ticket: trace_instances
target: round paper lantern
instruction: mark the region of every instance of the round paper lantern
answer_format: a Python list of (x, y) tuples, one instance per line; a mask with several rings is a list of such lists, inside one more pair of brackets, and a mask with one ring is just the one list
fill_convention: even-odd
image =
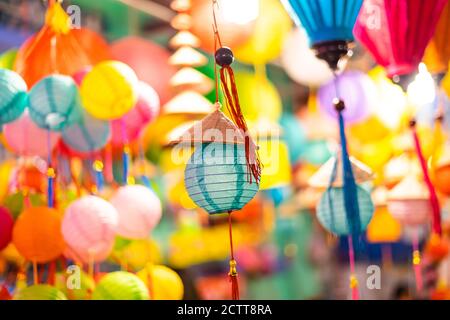
[(145, 284), (149, 289), (152, 300), (182, 300), (184, 292), (184, 288), (182, 280), (176, 272), (165, 266), (159, 265), (148, 265), (146, 268), (138, 272), (137, 275)]
[(103, 277), (97, 285), (92, 296), (92, 300), (149, 300), (149, 292), (144, 282), (137, 276), (131, 273), (120, 271), (109, 273)]
[(389, 212), (386, 206), (381, 206), (376, 208), (372, 219), (367, 229), (367, 238), (369, 242), (374, 243), (390, 243), (397, 242), (401, 237), (402, 233), (402, 229), (400, 224)]
[[(95, 283), (94, 279), (85, 272), (80, 269), (79, 273), (75, 272), (69, 273), (65, 270), (61, 273), (56, 274), (55, 287), (59, 289), (69, 300), (89, 300), (92, 293), (95, 287)], [(71, 278), (75, 280), (73, 284), (70, 277), (77, 277), (79, 274), (79, 288), (75, 287), (75, 286), (71, 289), (68, 288), (68, 284), (75, 285), (78, 279)]]
[(123, 144), (127, 141), (131, 141), (137, 138), (146, 124), (155, 119), (159, 112), (160, 103), (158, 95), (154, 89), (144, 82), (140, 82), (138, 89), (139, 96), (136, 105), (126, 114), (120, 119), (112, 121), (112, 132), (111, 143), (118, 145)]
[(111, 133), (111, 126), (109, 122), (97, 119), (93, 117), (86, 112), (83, 112), (81, 120), (65, 129), (62, 133), (62, 141), (71, 149), (77, 152), (85, 153), (89, 153), (100, 150), (107, 144), (110, 139)]
[(29, 113), (33, 121), (41, 128), (56, 131), (60, 131), (78, 120), (80, 116), (80, 100), (77, 85), (71, 77), (59, 75), (52, 75), (43, 79), (33, 86), (29, 94)]
[(0, 124), (8, 123), (13, 121), (20, 117), (24, 110), (27, 104), (27, 86), (23, 79), (16, 73), (12, 71), (5, 69), (0, 69)]
[(138, 37), (127, 37), (117, 41), (112, 44), (111, 48), (114, 58), (127, 64), (135, 71), (139, 79), (145, 82), (155, 89), (159, 96), (162, 104), (166, 103), (172, 96), (171, 92), (168, 90), (169, 86), (169, 82), (172, 77), (176, 73), (176, 69), (167, 63), (171, 54), (168, 50), (154, 43)]
[(388, 193), (388, 209), (391, 214), (404, 225), (417, 226), (426, 223), (431, 217), (432, 210), (429, 198), (429, 192), (426, 186), (413, 175), (408, 175)]
[(69, 76), (90, 65), (94, 65), (102, 61), (110, 58), (110, 54), (108, 45), (104, 39), (96, 33), (88, 29), (82, 28), (70, 28), (70, 18), (57, 0), (53, 5), (49, 7), (46, 17), (46, 22), (39, 32), (34, 35), (25, 42), (20, 49), (17, 55), (14, 68), (25, 80), (29, 87), (32, 87), (36, 82), (49, 75), (56, 73)]
[(146, 187), (141, 185), (130, 185), (119, 188), (110, 200), (111, 204), (116, 208), (119, 217), (117, 229), (117, 234), (126, 238), (137, 239), (144, 239), (148, 237), (152, 229), (156, 226), (160, 219), (162, 214), (162, 209), (160, 200), (153, 191)]
[[(145, 267), (149, 263), (156, 264), (161, 263), (162, 259), (163, 259), (161, 250), (155, 240), (145, 239), (140, 240), (134, 240), (127, 244), (122, 248), (118, 248), (119, 252), (115, 252), (119, 257), (121, 261), (133, 270), (140, 270)], [(117, 240), (116, 242), (116, 250), (117, 248)]]
[(65, 248), (65, 244), (61, 232), (61, 217), (56, 209), (45, 207), (30, 207), (20, 214), (14, 226), (13, 233), (13, 243), (22, 256), (31, 261), (38, 263), (46, 263), (59, 257), (63, 252)]
[(67, 254), (78, 261), (86, 263), (102, 261), (109, 255), (113, 248), (115, 235), (118, 222), (118, 214), (116, 209), (108, 202), (96, 196), (85, 196), (70, 204), (65, 213), (62, 224), (62, 232), (67, 244), (69, 248)]
[(60, 135), (57, 133), (47, 131), (38, 127), (31, 119), (27, 111), (18, 119), (11, 123), (4, 125), (3, 130), (6, 146), (16, 153), (23, 156), (36, 156), (47, 157), (48, 153), (51, 152), (58, 142)]
[(448, 165), (437, 168), (434, 172), (434, 183), (436, 187), (439, 191), (449, 197), (450, 193), (450, 164)]
[(12, 216), (6, 208), (0, 207), (0, 251), (4, 249), (10, 242), (12, 238), (12, 233), (14, 221)]
[[(347, 219), (346, 210), (344, 204), (344, 191), (342, 187), (333, 187), (326, 191), (321, 198), (317, 207), (317, 218), (323, 227), (334, 234), (341, 236), (348, 235), (350, 231), (348, 217)], [(374, 206), (371, 199), (370, 193), (369, 193), (361, 187), (357, 186), (357, 195), (359, 211), (360, 226), (362, 231), (366, 230), (372, 218), (374, 211)]]
[(234, 51), (236, 59), (243, 62), (256, 65), (261, 64), (265, 64), (279, 56), (285, 39), (292, 26), (290, 19), (280, 2), (275, 0), (260, 0), (260, 13), (255, 23), (255, 27), (249, 39), (241, 45), (235, 47)]
[[(243, 114), (245, 118), (249, 123), (254, 122), (261, 118), (266, 118), (277, 122), (280, 117), (282, 112), (282, 103), (281, 98), (276, 88), (267, 78), (258, 76), (248, 72), (236, 72), (235, 74), (236, 84), (238, 89), (239, 99)], [(229, 116), (227, 109), (224, 107), (224, 113)]]
[(258, 191), (259, 187), (258, 183), (250, 183), (246, 180), (249, 173), (246, 161), (245, 149), (245, 145), (221, 143), (204, 143), (196, 149), (186, 166), (184, 182), (189, 195), (194, 202), (200, 207), (204, 209), (210, 214), (215, 214), (226, 213), (232, 211), (239, 210), (252, 199)]
[(291, 78), (298, 83), (314, 87), (318, 87), (328, 82), (333, 79), (333, 74), (326, 62), (317, 58), (313, 50), (309, 46), (307, 35), (302, 28), (297, 28), (292, 31), (285, 41), (281, 58), (281, 64)]
[[(346, 123), (354, 123), (363, 120), (369, 115), (370, 107), (370, 102), (373, 101), (372, 95), (374, 94), (375, 88), (369, 77), (363, 73), (358, 71), (348, 71), (338, 76), (337, 82), (338, 90), (340, 97), (345, 103), (345, 110), (342, 112)], [(324, 113), (331, 117), (337, 119), (338, 114), (335, 109), (333, 102), (336, 97), (336, 85), (335, 81), (331, 81), (320, 88), (318, 92), (319, 105)]]
[[(212, 13), (211, 2), (207, 0), (197, 0), (192, 2), (192, 10), (191, 8), (192, 26), (191, 30), (200, 40), (201, 44), (201, 48), (213, 54), (215, 49), (213, 40), (214, 38), (213, 28), (205, 28), (205, 24), (210, 26), (214, 23)], [(255, 20), (242, 24), (231, 21), (227, 17), (222, 10), (217, 10), (216, 15), (216, 20), (220, 30), (220, 37), (223, 45), (233, 48), (248, 41), (254, 30)], [(245, 3), (241, 2), (244, 6), (241, 10), (245, 10)], [(219, 7), (223, 7), (221, 3)]]
[(0, 56), (0, 68), (4, 69), (13, 70), (14, 63), (17, 55), (17, 51), (16, 49), (12, 49), (5, 52), (1, 55)]
[(129, 66), (119, 61), (104, 61), (95, 66), (84, 78), (80, 90), (83, 106), (93, 117), (103, 120), (109, 120), (118, 119), (132, 109), (137, 102), (138, 94), (137, 95), (138, 81), (137, 76)]
[(56, 288), (49, 285), (43, 284), (33, 285), (22, 289), (14, 295), (13, 300), (67, 300), (67, 297), (61, 291)]
[(325, 140), (312, 140), (307, 143), (305, 147), (305, 151), (301, 155), (300, 159), (306, 162), (310, 163), (314, 165), (321, 165), (325, 163), (332, 155), (329, 143)]

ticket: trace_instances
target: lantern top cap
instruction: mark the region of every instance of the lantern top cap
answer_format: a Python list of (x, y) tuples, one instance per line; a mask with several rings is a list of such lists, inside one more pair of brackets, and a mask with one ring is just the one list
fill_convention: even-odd
[(388, 200), (421, 200), (429, 198), (429, 192), (426, 186), (423, 182), (418, 179), (417, 175), (413, 174), (408, 174), (410, 175), (405, 176), (402, 181), (391, 190), (389, 191), (388, 196)]

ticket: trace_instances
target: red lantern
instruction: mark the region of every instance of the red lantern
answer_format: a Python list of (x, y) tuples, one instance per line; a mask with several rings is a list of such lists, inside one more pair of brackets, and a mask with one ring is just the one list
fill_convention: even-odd
[(435, 31), (438, 20), (442, 12), (447, 0), (436, 0), (432, 1), (414, 0), (366, 0), (363, 5), (356, 25), (354, 31), (356, 38), (371, 52), (378, 64), (386, 68), (388, 76), (396, 81), (402, 82), (402, 76), (406, 76), (416, 72), (417, 68), (423, 57), (425, 50)]

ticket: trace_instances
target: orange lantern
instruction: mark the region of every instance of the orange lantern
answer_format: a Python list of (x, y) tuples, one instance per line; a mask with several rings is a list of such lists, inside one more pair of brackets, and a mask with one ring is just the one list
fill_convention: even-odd
[(87, 66), (94, 65), (101, 61), (110, 59), (110, 55), (107, 43), (97, 34), (91, 30), (82, 28), (78, 29), (72, 28), (70, 24), (70, 19), (57, 1), (49, 1), (51, 4), (46, 14), (45, 24), (38, 33), (34, 35), (25, 42), (18, 52), (14, 67), (14, 70), (20, 74), (30, 88), (39, 80), (48, 75), (56, 73), (70, 76)]
[(19, 184), (21, 188), (30, 190), (38, 192), (44, 192), (46, 187), (46, 175), (40, 171), (34, 166), (28, 166), (23, 167), (19, 172), (18, 178)]
[(425, 250), (425, 254), (430, 257), (433, 261), (440, 261), (446, 257), (448, 255), (449, 251), (449, 244), (447, 239), (443, 238), (436, 234), (432, 234), (426, 245)]
[(433, 165), (434, 169), (433, 176), (433, 181), (436, 188), (442, 193), (447, 196), (450, 196), (450, 148), (447, 146), (445, 146), (442, 151), (441, 155), (437, 157), (436, 163)]
[(28, 260), (38, 263), (46, 263), (55, 259), (63, 253), (65, 245), (61, 231), (61, 217), (57, 210), (46, 207), (35, 207), (27, 209), (21, 213), (15, 224), (13, 231), (13, 243), (21, 255)]

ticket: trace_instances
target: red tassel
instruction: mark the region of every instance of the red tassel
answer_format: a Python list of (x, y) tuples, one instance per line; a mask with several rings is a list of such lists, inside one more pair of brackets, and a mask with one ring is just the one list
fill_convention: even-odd
[(233, 69), (229, 66), (224, 66), (220, 71), (222, 87), (225, 94), (227, 108), (236, 126), (242, 131), (245, 136), (245, 149), (248, 172), (247, 180), (252, 183), (254, 178), (257, 184), (260, 182), (261, 172), (261, 163), (258, 155), (256, 146), (249, 136), (248, 128), (240, 106), (236, 84)]
[(237, 263), (234, 257), (234, 250), (233, 246), (232, 229), (231, 216), (231, 212), (229, 212), (228, 215), (229, 232), (230, 248), (230, 252), (231, 258), (229, 263), (230, 267), (229, 274), (228, 272), (229, 279), (231, 283), (231, 292), (232, 300), (238, 300), (240, 299), (239, 294), (238, 277), (237, 268)]

